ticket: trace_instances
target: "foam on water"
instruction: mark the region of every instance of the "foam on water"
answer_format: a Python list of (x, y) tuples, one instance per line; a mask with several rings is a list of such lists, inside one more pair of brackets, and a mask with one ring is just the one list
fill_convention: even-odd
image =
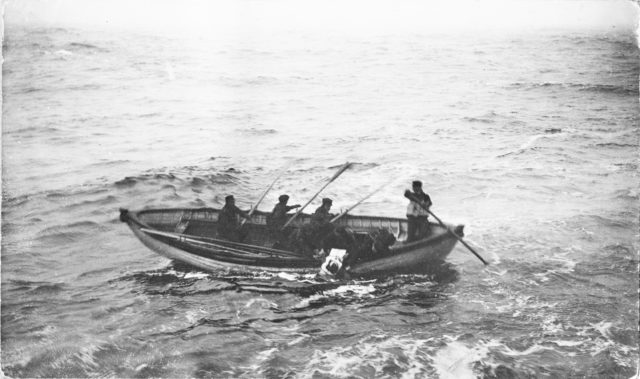
[(462, 379), (469, 378), (476, 378), (477, 376), (473, 369), (473, 364), (483, 359), (488, 354), (488, 346), (482, 346), (469, 348), (464, 343), (454, 340), (450, 337), (445, 336), (449, 341), (445, 346), (437, 351), (434, 358), (434, 365), (440, 379), (453, 379), (458, 378)]
[(434, 341), (430, 339), (424, 340), (414, 338), (410, 336), (402, 336), (392, 337), (382, 334), (374, 334), (357, 341), (353, 346), (345, 347), (334, 347), (328, 350), (315, 350), (302, 375), (320, 374), (325, 376), (344, 377), (358, 376), (365, 377), (388, 375), (404, 378), (409, 378), (417, 376), (429, 375), (432, 371), (427, 363), (431, 360), (427, 352), (431, 350), (428, 346)]

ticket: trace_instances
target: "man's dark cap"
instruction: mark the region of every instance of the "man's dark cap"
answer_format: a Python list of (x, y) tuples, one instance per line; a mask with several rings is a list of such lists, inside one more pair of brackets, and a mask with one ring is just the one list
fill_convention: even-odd
[(322, 201), (322, 205), (327, 204), (331, 205), (332, 203), (332, 199), (328, 198), (323, 198)]
[(225, 202), (227, 202), (227, 203), (231, 201), (232, 200), (234, 200), (234, 196), (232, 195), (227, 195), (225, 198)]
[(412, 182), (412, 185), (416, 187), (422, 187), (422, 182), (418, 180), (416, 180)]
[(278, 200), (281, 202), (285, 202), (288, 201), (289, 197), (288, 195), (284, 194), (280, 196), (279, 196)]

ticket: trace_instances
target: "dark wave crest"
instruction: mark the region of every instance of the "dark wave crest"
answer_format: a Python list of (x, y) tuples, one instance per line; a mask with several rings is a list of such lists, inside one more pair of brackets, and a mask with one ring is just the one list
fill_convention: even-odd
[(508, 88), (513, 89), (532, 90), (543, 89), (555, 89), (576, 90), (582, 92), (589, 92), (627, 96), (638, 95), (638, 86), (633, 84), (629, 85), (594, 84), (571, 83), (549, 82), (535, 82), (531, 83), (523, 82), (516, 82), (511, 84), (510, 84)]
[(93, 53), (100, 52), (108, 52), (108, 50), (104, 48), (88, 43), (84, 42), (83, 42), (70, 42), (65, 48), (72, 51), (81, 52)]

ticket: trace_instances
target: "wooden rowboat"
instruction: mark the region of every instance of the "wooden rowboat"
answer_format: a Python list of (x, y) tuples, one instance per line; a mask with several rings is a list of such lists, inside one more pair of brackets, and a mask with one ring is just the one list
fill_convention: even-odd
[[(275, 241), (266, 224), (267, 213), (256, 211), (249, 222), (245, 226), (248, 230), (247, 238), (241, 243), (229, 241), (218, 237), (217, 232), (218, 209), (208, 208), (191, 209), (185, 208), (153, 209), (137, 211), (120, 210), (120, 220), (127, 223), (133, 232), (145, 246), (165, 257), (209, 271), (227, 270), (308, 273), (317, 273), (322, 262), (298, 252), (278, 249), (271, 247)], [(393, 234), (397, 240), (389, 249), (389, 253), (383, 256), (369, 257), (365, 256), (347, 270), (351, 276), (367, 277), (386, 274), (419, 272), (444, 261), (458, 241), (445, 227), (432, 222), (430, 234), (425, 238), (405, 244), (407, 232), (407, 220), (398, 218), (346, 215), (334, 223), (338, 227), (346, 227), (356, 235), (365, 238), (370, 233), (384, 228)], [(292, 229), (299, 228), (310, 222), (312, 216), (301, 213), (292, 225)], [(459, 236), (463, 236), (463, 225), (448, 225)]]

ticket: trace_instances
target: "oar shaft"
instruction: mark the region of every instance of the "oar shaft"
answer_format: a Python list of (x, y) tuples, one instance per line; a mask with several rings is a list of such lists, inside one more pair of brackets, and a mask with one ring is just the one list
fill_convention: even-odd
[[(229, 241), (222, 241), (211, 238), (201, 237), (196, 236), (194, 238), (187, 235), (168, 232), (165, 232), (144, 228), (139, 229), (146, 233), (171, 238), (179, 241), (209, 245), (213, 247), (222, 248), (226, 249), (228, 251), (247, 253), (247, 250), (253, 249), (254, 250), (259, 250), (264, 253), (275, 255), (283, 255), (295, 257), (300, 257), (300, 255), (293, 252), (263, 247), (261, 247), (245, 244)], [(237, 247), (225, 246), (225, 244), (235, 246)]]
[(416, 202), (419, 206), (425, 210), (437, 220), (439, 224), (447, 230), (479, 259), (481, 260), (483, 264), (488, 265), (488, 263), (470, 246), (459, 236), (452, 230), (448, 226), (444, 224), (440, 218), (435, 215), (432, 211), (416, 198), (408, 189), (405, 193), (405, 197), (412, 201)]
[[(275, 184), (285, 172), (286, 168), (285, 168), (273, 181), (270, 185), (263, 193), (256, 203), (251, 209), (248, 213), (248, 216), (251, 217), (256, 210), (259, 205), (264, 199), (267, 194), (272, 188)], [(241, 222), (241, 227), (245, 224), (247, 219), (243, 219)]]
[(313, 196), (312, 198), (307, 201), (304, 205), (297, 210), (295, 214), (291, 216), (289, 220), (283, 225), (281, 229), (285, 228), (293, 222), (297, 217), (316, 197), (330, 184), (348, 168), (352, 164), (348, 162), (341, 166), (340, 168), (329, 181), (322, 186)]
[(384, 185), (379, 187), (369, 194), (350, 207), (345, 211), (336, 216), (332, 219), (331, 218), (330, 223), (332, 223), (338, 220), (347, 214), (366, 200), (372, 196), (385, 186)]
[(288, 168), (284, 168), (281, 172), (273, 181), (269, 187), (265, 190), (260, 198), (257, 202), (255, 206), (253, 207), (249, 213), (250, 216), (254, 213), (258, 206), (262, 201), (265, 197), (267, 193), (271, 190), (277, 181), (283, 176), (287, 169)]

